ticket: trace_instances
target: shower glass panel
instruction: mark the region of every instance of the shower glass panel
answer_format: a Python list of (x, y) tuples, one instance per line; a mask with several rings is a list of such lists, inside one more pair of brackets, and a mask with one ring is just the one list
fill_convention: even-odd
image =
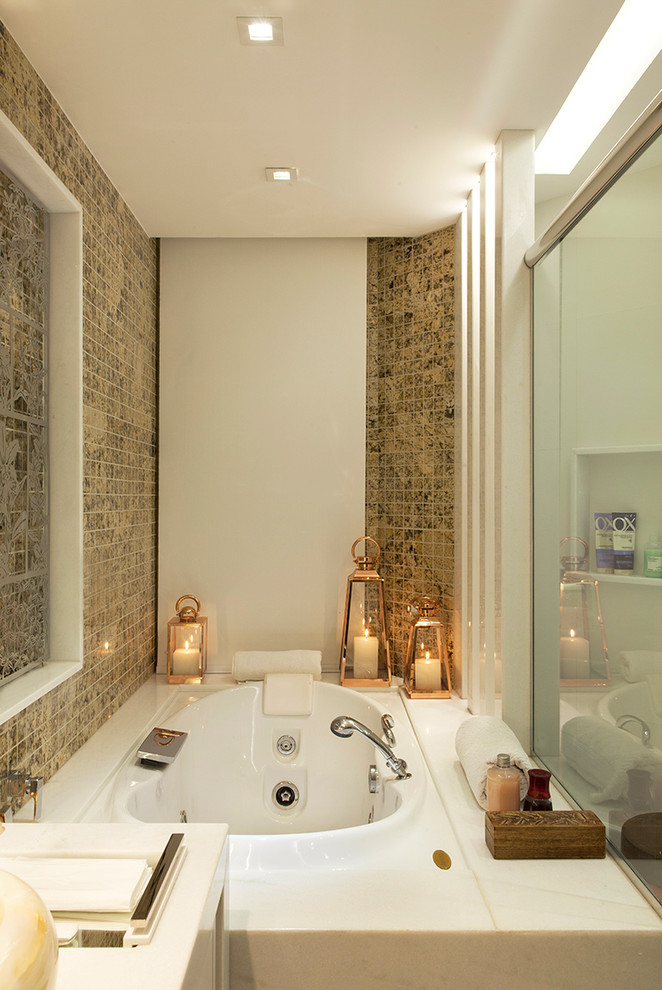
[(654, 139), (534, 269), (534, 751), (578, 805), (600, 815), (612, 846), (656, 898), (662, 902), (662, 575), (654, 547), (662, 534), (662, 138)]

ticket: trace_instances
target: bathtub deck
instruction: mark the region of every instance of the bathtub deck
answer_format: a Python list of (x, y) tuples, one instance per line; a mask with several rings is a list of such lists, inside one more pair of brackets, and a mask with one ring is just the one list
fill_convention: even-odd
[[(521, 990), (531, 985), (531, 965), (536, 969), (535, 985), (552, 990), (568, 987), (596, 990), (636, 981), (640, 986), (656, 987), (662, 962), (662, 920), (613, 860), (495, 861), (484, 843), (484, 815), (472, 795), (454, 750), (455, 731), (467, 714), (462, 701), (404, 701), (462, 850), (465, 864), (461, 870), (401, 869), (388, 862), (376, 877), (374, 870), (305, 875), (279, 874), (266, 879), (234, 877), (231, 901), (231, 990), (290, 990), (294, 987), (336, 990), (338, 986), (359, 986), (364, 990), (434, 990), (442, 988)], [(561, 795), (554, 792), (555, 808), (567, 807)]]
[[(484, 814), (475, 802), (454, 752), (456, 728), (467, 715), (461, 700), (405, 701), (443, 805), (440, 818), (448, 818), (462, 854), (448, 872), (427, 866), (427, 850), (405, 845), (392, 855), (388, 849), (367, 869), (232, 874), (230, 885), (231, 990), (291, 990), (295, 987), (336, 990), (340, 982), (366, 990), (460, 986), (465, 990), (489, 985), (510, 990), (531, 985), (527, 960), (546, 960), (535, 981), (544, 988), (616, 986), (616, 981), (655, 987), (662, 964), (662, 920), (613, 860), (493, 861), (484, 841)], [(156, 675), (44, 786), (44, 812), (49, 821), (103, 820), (103, 785), (125, 755), (140, 729), (168, 703), (174, 689)], [(228, 684), (228, 676), (212, 675), (205, 684)], [(562, 796), (555, 794), (555, 807), (565, 807)], [(434, 833), (424, 839), (434, 847)]]

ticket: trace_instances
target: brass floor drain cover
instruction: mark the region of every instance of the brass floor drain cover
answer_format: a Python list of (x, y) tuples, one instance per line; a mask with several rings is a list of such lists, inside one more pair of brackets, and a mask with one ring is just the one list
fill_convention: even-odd
[(450, 857), (444, 850), (435, 850), (432, 857), (434, 862), (437, 867), (443, 870), (450, 869), (452, 862)]

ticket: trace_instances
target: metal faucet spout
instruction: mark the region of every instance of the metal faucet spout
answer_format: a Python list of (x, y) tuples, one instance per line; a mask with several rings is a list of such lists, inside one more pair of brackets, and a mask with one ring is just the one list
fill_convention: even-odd
[[(44, 778), (20, 771), (10, 770), (0, 778), (9, 783), (20, 781), (23, 788), (23, 796), (31, 797), (33, 808), (32, 821), (37, 822), (41, 819), (42, 805), (42, 793)], [(14, 820), (11, 802), (9, 797), (0, 809), (0, 822), (10, 822)]]
[(651, 734), (649, 725), (639, 716), (632, 714), (625, 714), (618, 716), (616, 723), (618, 728), (624, 728), (628, 722), (634, 722), (640, 726), (642, 744), (645, 746), (650, 746), (650, 738)]
[(331, 722), (330, 729), (336, 735), (342, 738), (351, 736), (355, 731), (360, 733), (372, 743), (383, 755), (388, 767), (395, 772), (398, 779), (406, 779), (412, 776), (407, 769), (406, 761), (398, 758), (390, 747), (371, 730), (361, 722), (349, 716), (338, 716)]
[(24, 794), (32, 799), (33, 807), (33, 812), (32, 821), (36, 822), (40, 821), (42, 812), (42, 791), (44, 783), (44, 778), (39, 776), (27, 776), (25, 779), (25, 787)]

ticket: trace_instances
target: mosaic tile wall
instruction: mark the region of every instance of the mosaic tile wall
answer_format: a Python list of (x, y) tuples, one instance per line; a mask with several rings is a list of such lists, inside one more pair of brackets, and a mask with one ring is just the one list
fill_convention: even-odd
[(410, 618), (406, 608), (413, 594), (430, 594), (442, 599), (442, 607), (436, 614), (445, 621), (451, 655), (454, 582), (454, 370), (455, 366), (454, 285), (454, 228), (415, 238), (370, 239), (368, 243), (368, 288), (366, 534), (373, 536), (383, 549), (379, 570), (384, 582), (389, 619), (394, 673), (402, 675)]
[(84, 350), (84, 669), (0, 728), (0, 771), (9, 765), (50, 777), (149, 676), (155, 665), (156, 580), (158, 243), (147, 236), (4, 26), (0, 23), (0, 107), (83, 206)]

